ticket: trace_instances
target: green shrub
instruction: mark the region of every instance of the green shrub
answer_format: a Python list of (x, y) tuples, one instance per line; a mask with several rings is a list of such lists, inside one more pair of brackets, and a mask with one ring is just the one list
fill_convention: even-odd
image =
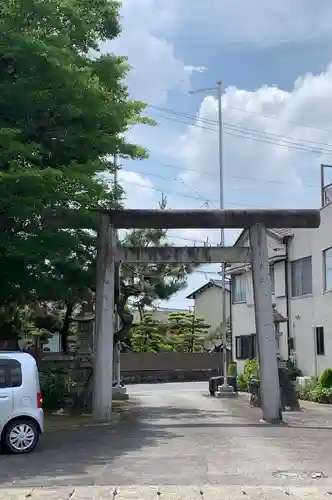
[(320, 378), (312, 377), (311, 379), (307, 380), (305, 384), (299, 385), (297, 387), (297, 394), (299, 399), (321, 403), (328, 404), (332, 404), (332, 387), (324, 387), (321, 382), (323, 374)]
[(332, 388), (332, 370), (331, 368), (327, 368), (327, 370), (326, 368), (320, 377), (319, 382), (319, 383), (322, 388)]
[(302, 385), (298, 384), (296, 389), (298, 398), (302, 400), (312, 401), (312, 391), (316, 388), (318, 383), (318, 379), (314, 377), (305, 380), (305, 383), (302, 382)]
[(64, 407), (67, 399), (72, 394), (76, 384), (71, 378), (68, 374), (63, 373), (59, 372), (49, 372), (51, 371), (40, 374), (40, 381), (41, 389), (43, 400), (43, 406), (45, 410), (55, 410)]
[(236, 363), (231, 363), (228, 367), (228, 376), (231, 377), (236, 377), (237, 375), (237, 367)]
[(251, 380), (257, 378), (259, 379), (259, 370), (258, 361), (256, 360), (247, 360), (245, 363), (244, 367), (244, 371), (243, 373), (244, 379), (247, 385), (250, 384)]
[(244, 374), (239, 374), (237, 377), (237, 385), (238, 391), (243, 392), (247, 392), (248, 390), (248, 385), (246, 381), (245, 382)]
[(332, 404), (332, 387), (326, 388), (327, 387), (322, 387), (320, 383), (318, 383), (316, 387), (311, 391), (310, 396), (310, 400), (319, 403)]

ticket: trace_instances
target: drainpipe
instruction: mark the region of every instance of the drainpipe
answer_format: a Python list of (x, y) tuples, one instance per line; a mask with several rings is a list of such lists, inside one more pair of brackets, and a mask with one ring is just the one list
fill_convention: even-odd
[(286, 306), (287, 328), (287, 346), (288, 360), (290, 357), (290, 339), (291, 335), (290, 320), (290, 304), (289, 283), (290, 283), (289, 276), (289, 245), (290, 237), (285, 237), (284, 240), (286, 253), (285, 268), (285, 284)]

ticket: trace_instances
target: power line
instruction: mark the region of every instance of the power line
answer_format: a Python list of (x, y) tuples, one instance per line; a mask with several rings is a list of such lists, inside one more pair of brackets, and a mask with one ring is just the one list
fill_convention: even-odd
[[(148, 186), (144, 184), (139, 183), (135, 181), (125, 180), (126, 181), (122, 181), (126, 184), (132, 184), (149, 190), (153, 190), (162, 193), (170, 194), (170, 195), (178, 197), (201, 201), (202, 197), (201, 196), (197, 197), (180, 193), (167, 190), (158, 188), (154, 186)], [(261, 208), (265, 208), (263, 206), (259, 206), (255, 205), (243, 204), (232, 202), (226, 201), (227, 204), (239, 207)], [(211, 203), (218, 203), (218, 200), (210, 200)]]
[(274, 120), (284, 123), (288, 123), (299, 127), (311, 129), (324, 132), (331, 133), (332, 133), (332, 129), (328, 129), (307, 124), (305, 124), (290, 120), (285, 120), (278, 117), (248, 110), (238, 108), (229, 106), (228, 105), (226, 109), (230, 109), (236, 111), (258, 116), (262, 118)]
[[(281, 139), (278, 143), (274, 140), (267, 140), (270, 138), (266, 136), (266, 139), (262, 138), (256, 134), (248, 132), (238, 133), (225, 130), (223, 134), (227, 135), (262, 143), (269, 144), (280, 147), (285, 147), (296, 150), (321, 155), (321, 154), (332, 155), (332, 150), (325, 150), (316, 148), (308, 147), (303, 141), (303, 146), (297, 145), (297, 143), (286, 141)], [(217, 129), (197, 124), (198, 123), (191, 123), (181, 120), (167, 116), (157, 115), (159, 118), (183, 124), (188, 126), (207, 130), (217, 132)], [(329, 146), (328, 144), (325, 145)]]
[[(184, 186), (190, 189), (196, 194), (197, 194), (198, 198), (195, 197), (194, 199), (200, 199), (204, 202), (202, 206), (199, 208), (205, 208), (210, 204), (214, 206), (218, 209), (217, 205), (215, 205), (214, 201), (206, 197), (193, 187), (185, 182), (182, 178), (172, 177), (163, 176), (159, 174), (157, 174), (153, 172), (136, 172), (142, 175), (149, 176), (164, 180), (182, 183)], [(124, 170), (129, 173), (131, 172), (129, 171)]]
[[(242, 113), (257, 116), (263, 118), (272, 120), (283, 123), (288, 123), (296, 126), (302, 128), (306, 128), (315, 130), (323, 132), (332, 133), (332, 129), (317, 126), (304, 123), (296, 122), (298, 121), (284, 119), (277, 116), (241, 108), (234, 107), (234, 106), (225, 105), (225, 110), (231, 110)], [(168, 92), (172, 91), (172, 88), (164, 88), (163, 91)], [(147, 107), (155, 107), (146, 102)], [(216, 89), (212, 88), (209, 90), (213, 91)], [(214, 95), (212, 97), (216, 98)]]
[[(186, 183), (180, 178), (163, 176), (159, 174), (153, 172), (143, 171), (136, 171), (135, 169), (135, 173), (142, 175), (154, 177), (164, 180), (174, 181), (177, 182), (182, 182), (186, 186), (196, 192), (193, 187)], [(227, 178), (254, 181), (285, 185), (289, 185), (289, 182), (269, 179), (262, 179), (258, 177), (242, 176), (232, 175)], [(159, 163), (157, 164), (163, 167), (175, 169), (175, 170), (202, 173), (199, 169), (186, 168), (174, 165)], [(319, 188), (319, 185), (311, 184), (302, 184), (303, 187), (314, 188)], [(213, 202), (212, 200), (206, 199), (207, 202), (212, 204)], [(201, 199), (205, 199), (204, 195), (200, 195)], [(130, 171), (124, 170), (127, 172), (132, 172)], [(234, 187), (231, 188), (234, 189)]]
[[(167, 239), (174, 239), (186, 241), (194, 243), (197, 243), (206, 244), (206, 239), (205, 241), (203, 240), (191, 238), (176, 236), (171, 235), (167, 235)], [(209, 245), (218, 246), (220, 245), (220, 243), (211, 241), (213, 242), (209, 242)]]
[[(302, 146), (304, 144), (309, 145), (311, 144), (316, 145), (330, 146), (332, 145), (325, 142), (313, 141), (309, 139), (301, 139), (297, 137), (291, 137), (286, 135), (276, 134), (272, 132), (268, 132), (253, 128), (240, 126), (232, 123), (224, 122), (225, 128), (233, 129), (244, 132), (251, 132), (258, 135), (263, 135), (269, 137), (267, 138), (276, 137), (281, 139), (285, 139), (293, 141), (299, 141)], [(179, 111), (169, 108), (158, 106), (149, 105), (150, 108), (167, 113), (197, 121), (210, 125), (218, 125), (217, 120), (210, 119), (197, 116)], [(332, 130), (325, 129), (321, 129), (321, 131), (332, 133)], [(314, 127), (308, 126), (310, 128)]]
[[(249, 176), (230, 175), (228, 178), (253, 181), (258, 181), (271, 183), (276, 184), (285, 184), (289, 185), (289, 183), (284, 181), (269, 179)], [(202, 173), (201, 170), (187, 167), (183, 167), (178, 165), (174, 165), (166, 163), (158, 163), (158, 165), (162, 167), (169, 168), (191, 172), (195, 172)], [(321, 187), (317, 184), (303, 184), (304, 187), (317, 188)]]

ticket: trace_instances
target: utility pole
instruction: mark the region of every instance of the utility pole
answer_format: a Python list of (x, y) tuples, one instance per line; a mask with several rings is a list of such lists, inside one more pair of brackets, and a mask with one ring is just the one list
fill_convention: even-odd
[[(227, 306), (226, 283), (226, 262), (221, 262), (221, 280), (222, 302), (222, 318), (223, 348), (222, 352), (223, 356), (223, 384), (218, 387), (218, 397), (222, 397), (224, 395), (234, 394), (234, 388), (228, 384), (227, 374), (228, 376), (227, 349)], [(222, 110), (222, 81), (217, 81), (218, 97), (218, 118), (219, 150), (219, 163), (220, 185), (220, 209), (224, 210), (224, 179), (223, 156), (223, 133)], [(225, 229), (221, 227), (220, 242), (220, 246), (225, 247)]]
[[(222, 321), (221, 325), (222, 329), (222, 339), (223, 347), (221, 351), (221, 365), (223, 376), (223, 384), (219, 386), (216, 395), (218, 397), (228, 397), (235, 394), (232, 386), (228, 385), (227, 374), (228, 370), (227, 355), (227, 330), (226, 326), (227, 322), (227, 309), (226, 280), (226, 263), (221, 261), (221, 291)], [(189, 92), (192, 94), (200, 92), (212, 91), (217, 91), (218, 115), (218, 151), (219, 173), (220, 196), (219, 201), (219, 207), (222, 211), (224, 208), (224, 177), (223, 154), (223, 133), (222, 110), (222, 82), (220, 79), (217, 83), (217, 87), (212, 89), (201, 89)], [(224, 228), (221, 228), (220, 239), (220, 246), (225, 247), (225, 232)]]

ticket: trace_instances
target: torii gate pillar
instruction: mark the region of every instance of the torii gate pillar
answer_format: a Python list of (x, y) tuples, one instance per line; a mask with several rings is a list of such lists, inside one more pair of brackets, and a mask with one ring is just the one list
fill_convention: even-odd
[(269, 261), (267, 240), (267, 236), (265, 226), (261, 224), (255, 224), (249, 228), (252, 263), (252, 272), (255, 312), (256, 334), (258, 349), (260, 380), (261, 405), (263, 414), (262, 417), (264, 421), (272, 423), (280, 421), (282, 419), (280, 411), (280, 391), (278, 370), (276, 352), (276, 344), (273, 320), (272, 297), (271, 284), (269, 270)]

